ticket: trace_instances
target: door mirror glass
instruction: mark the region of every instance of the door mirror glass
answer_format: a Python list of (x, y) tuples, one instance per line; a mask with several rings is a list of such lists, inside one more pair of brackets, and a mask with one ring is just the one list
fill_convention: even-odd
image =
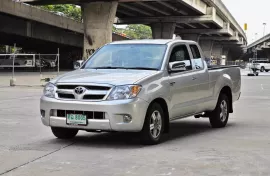
[(186, 67), (186, 63), (182, 61), (175, 61), (177, 62), (173, 62), (169, 63), (169, 70), (172, 72), (177, 72), (186, 71), (187, 70)]

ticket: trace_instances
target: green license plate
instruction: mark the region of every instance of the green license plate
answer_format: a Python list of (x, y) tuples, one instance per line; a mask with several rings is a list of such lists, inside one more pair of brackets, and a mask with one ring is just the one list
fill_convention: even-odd
[(68, 125), (87, 125), (87, 119), (86, 115), (76, 114), (67, 114), (67, 121), (66, 121)]

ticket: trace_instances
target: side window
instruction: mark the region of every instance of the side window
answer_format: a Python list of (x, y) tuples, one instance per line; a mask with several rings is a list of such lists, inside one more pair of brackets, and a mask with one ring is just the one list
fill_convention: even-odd
[(191, 61), (188, 50), (186, 46), (187, 45), (177, 45), (179, 46), (175, 46), (172, 51), (171, 54), (169, 62), (171, 63), (172, 62), (183, 61), (185, 63), (186, 69), (187, 70), (192, 70), (192, 66)]
[(198, 47), (195, 45), (190, 45), (190, 48), (193, 56), (195, 68), (198, 69), (202, 69), (203, 67), (203, 63)]

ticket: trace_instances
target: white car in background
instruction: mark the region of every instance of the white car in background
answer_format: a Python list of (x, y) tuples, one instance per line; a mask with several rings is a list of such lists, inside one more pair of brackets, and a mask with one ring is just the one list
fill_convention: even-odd
[(42, 67), (49, 68), (55, 68), (57, 65), (55, 60), (46, 59), (42, 58), (34, 60), (36, 61), (36, 67), (38, 67), (38, 68), (40, 67), (44, 68)]
[(260, 70), (260, 72), (265, 72), (263, 71), (269, 72), (270, 68), (270, 61), (268, 60), (253, 60), (251, 65), (251, 69), (254, 71)]
[(78, 60), (73, 63), (73, 67), (75, 70), (80, 68), (81, 66), (84, 62), (84, 60)]
[[(32, 67), (33, 65), (33, 59), (26, 56), (16, 56), (16, 57), (14, 61), (14, 67)], [(0, 67), (13, 67), (13, 57), (11, 56), (5, 59), (0, 59)]]

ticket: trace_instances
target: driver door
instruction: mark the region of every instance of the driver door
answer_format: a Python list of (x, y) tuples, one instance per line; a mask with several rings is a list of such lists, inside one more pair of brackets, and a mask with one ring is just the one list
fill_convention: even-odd
[(188, 49), (187, 45), (183, 44), (179, 44), (174, 46), (171, 52), (170, 58), (169, 60), (169, 64), (173, 62), (179, 61), (183, 61), (185, 64), (186, 69), (183, 71), (174, 72), (170, 73), (169, 78), (170, 88), (171, 106), (172, 108), (171, 119), (175, 119), (188, 116), (191, 115), (196, 112), (196, 96), (195, 92), (196, 90), (195, 71), (192, 66), (192, 61)]

